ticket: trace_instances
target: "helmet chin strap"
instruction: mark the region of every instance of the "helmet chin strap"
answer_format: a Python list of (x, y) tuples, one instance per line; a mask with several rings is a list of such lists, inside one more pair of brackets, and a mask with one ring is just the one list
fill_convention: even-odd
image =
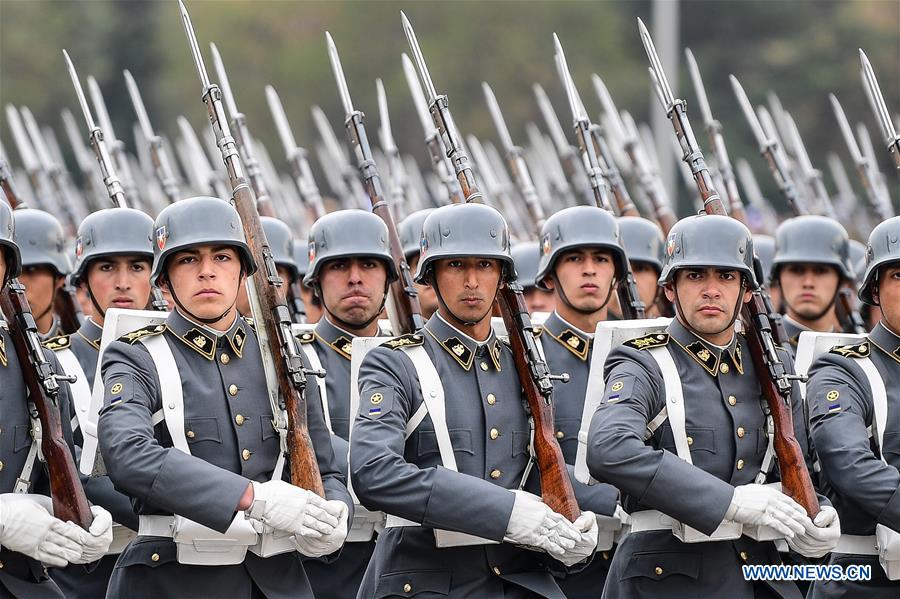
[(321, 292), (321, 287), (317, 281), (314, 285), (315, 296), (318, 297), (324, 310), (339, 327), (349, 331), (361, 331), (365, 329), (375, 321), (377, 320), (383, 310), (386, 303), (389, 285), (386, 279), (381, 303), (377, 311), (375, 311), (372, 317), (360, 324), (351, 323), (337, 316), (328, 306), (324, 299), (324, 295)]
[(583, 315), (591, 315), (606, 307), (610, 301), (612, 293), (618, 280), (616, 276), (612, 278), (605, 298), (602, 304), (598, 308), (590, 309), (580, 308), (571, 303), (567, 295), (555, 272), (552, 272), (550, 276), (554, 284), (555, 289), (562, 302), (569, 308)]
[(227, 309), (218, 316), (213, 318), (203, 318), (196, 315), (185, 307), (178, 297), (170, 281), (166, 278), (170, 292), (174, 302), (182, 312), (197, 322), (206, 325), (210, 325), (220, 321), (230, 313), (236, 304), (242, 282), (244, 279), (244, 267), (242, 266), (238, 281), (238, 288), (236, 293), (234, 299)]
[(54, 287), (53, 296), (46, 309), (42, 311), (39, 315), (34, 316), (34, 320), (37, 321), (44, 317), (53, 310), (57, 291), (55, 288), (55, 284), (58, 279), (54, 277)]
[(101, 317), (105, 319), (106, 312), (100, 306), (94, 294), (93, 293), (87, 278), (85, 278), (85, 287), (88, 295), (95, 310), (99, 313)]
[(484, 320), (491, 312), (498, 292), (500, 287), (499, 284), (495, 292), (494, 297), (490, 303), (488, 310), (475, 320), (469, 320), (460, 317), (451, 310), (444, 300), (432, 270), (430, 277), (430, 283), (433, 288), (440, 307), (444, 309), (452, 318), (466, 326), (473, 326)]
[[(676, 314), (681, 314), (684, 326), (697, 336), (703, 337), (711, 333), (702, 333), (691, 326), (684, 314), (680, 301), (675, 281), (673, 276), (672, 285), (675, 297), (674, 303), (676, 308)], [(732, 327), (740, 311), (740, 307), (742, 303), (743, 294), (746, 284), (743, 273), (742, 275), (741, 282), (741, 291), (738, 296), (732, 315), (727, 325), (720, 330), (710, 334), (715, 335), (721, 334)]]

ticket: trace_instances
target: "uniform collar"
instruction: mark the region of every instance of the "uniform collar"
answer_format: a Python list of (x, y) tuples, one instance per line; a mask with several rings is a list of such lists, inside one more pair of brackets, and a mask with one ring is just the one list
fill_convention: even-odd
[(38, 333), (39, 339), (43, 342), (58, 336), (65, 335), (65, 331), (62, 330), (61, 322), (59, 316), (54, 313), (52, 322), (51, 326), (46, 334)]
[(77, 334), (90, 344), (91, 346), (99, 351), (103, 328), (99, 325), (90, 317), (88, 316), (77, 331)]
[(318, 322), (314, 330), (315, 336), (341, 356), (347, 360), (351, 360), (352, 344), (352, 339), (357, 336), (349, 332), (334, 325), (325, 314)]
[(886, 327), (883, 322), (879, 322), (873, 329), (869, 335), (869, 339), (873, 342), (874, 345), (900, 363), (900, 337), (895, 334)]
[(214, 359), (217, 344), (224, 346), (229, 346), (238, 358), (242, 357), (243, 350), (248, 337), (247, 331), (249, 327), (240, 315), (236, 317), (232, 325), (227, 331), (219, 332), (190, 321), (176, 310), (172, 310), (166, 321), (166, 327), (180, 340), (186, 345), (210, 360)]
[(721, 374), (727, 374), (734, 369), (737, 374), (744, 374), (742, 350), (739, 341), (739, 336), (737, 332), (727, 347), (721, 348), (702, 339), (689, 330), (676, 318), (672, 320), (667, 330), (672, 340), (705, 369), (712, 377)]
[(543, 328), (546, 333), (566, 349), (583, 361), (587, 360), (593, 339), (593, 335), (583, 331), (568, 322), (564, 319), (554, 310), (547, 318), (543, 324)]
[(425, 325), (425, 331), (438, 342), (441, 347), (466, 371), (470, 370), (477, 353), (485, 347), (497, 372), (501, 370), (500, 357), (500, 342), (492, 329), (486, 341), (479, 342), (450, 324), (436, 312)]

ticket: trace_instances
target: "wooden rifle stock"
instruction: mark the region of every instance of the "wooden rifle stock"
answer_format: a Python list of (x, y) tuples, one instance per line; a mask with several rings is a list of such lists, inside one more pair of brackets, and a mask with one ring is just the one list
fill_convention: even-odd
[(57, 292), (54, 299), (54, 311), (59, 317), (62, 330), (67, 334), (71, 334), (78, 330), (85, 319), (83, 312), (77, 298), (75, 288), (67, 281)]

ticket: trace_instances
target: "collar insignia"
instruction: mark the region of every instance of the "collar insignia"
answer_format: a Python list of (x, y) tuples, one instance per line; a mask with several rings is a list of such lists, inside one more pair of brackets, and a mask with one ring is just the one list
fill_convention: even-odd
[(328, 344), (339, 353), (343, 357), (347, 359), (351, 359), (352, 345), (352, 340), (342, 335), (338, 337), (331, 343)]
[(719, 364), (719, 356), (712, 352), (700, 341), (696, 341), (686, 346), (682, 347), (712, 376), (716, 376)]
[(553, 335), (548, 329), (547, 333), (581, 360), (586, 360), (590, 346), (588, 341), (570, 329), (565, 329), (558, 337)]
[(499, 340), (495, 339), (490, 347), (490, 355), (496, 369), (499, 373), (502, 370), (500, 361), (501, 349), (501, 345)]
[(734, 364), (737, 369), (739, 374), (743, 375), (744, 371), (742, 361), (742, 352), (741, 347), (739, 342), (736, 342), (733, 349), (731, 353), (732, 360)]
[(8, 363), (7, 359), (5, 343), (5, 339), (0, 335), (0, 364), (5, 367)]
[(209, 360), (212, 360), (215, 354), (216, 341), (207, 334), (197, 328), (192, 328), (183, 335), (175, 335), (179, 338), (189, 347), (201, 354)]
[(242, 349), (247, 338), (247, 334), (242, 327), (239, 326), (232, 336), (228, 338), (233, 350), (238, 357), (242, 357)]
[(451, 337), (441, 342), (442, 347), (468, 372), (474, 360), (474, 352), (467, 347), (458, 337)]

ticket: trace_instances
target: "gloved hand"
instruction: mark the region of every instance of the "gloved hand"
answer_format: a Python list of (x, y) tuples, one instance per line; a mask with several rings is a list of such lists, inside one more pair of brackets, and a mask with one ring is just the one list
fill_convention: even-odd
[(331, 554), (338, 550), (343, 544), (348, 534), (348, 525), (349, 511), (347, 505), (341, 501), (335, 500), (325, 501), (324, 510), (337, 519), (338, 525), (329, 533), (322, 533), (315, 530), (313, 535), (301, 534), (296, 534), (292, 537), (292, 541), (298, 552), (308, 557), (315, 558)]
[(801, 555), (810, 558), (819, 558), (830, 552), (836, 547), (841, 535), (840, 523), (836, 510), (830, 506), (822, 506), (820, 511), (816, 516), (814, 520), (806, 519), (804, 532), (787, 541), (790, 548)]
[(795, 535), (801, 534), (805, 531), (804, 523), (808, 518), (803, 508), (795, 501), (783, 493), (772, 487), (758, 484), (747, 484), (735, 488), (732, 501), (725, 515), (725, 519), (749, 525), (762, 525), (771, 527), (782, 533), (789, 542)]
[(268, 525), (273, 528), (294, 534), (311, 535), (323, 535), (331, 533), (338, 524), (337, 518), (325, 510), (325, 500), (314, 493), (280, 480), (274, 480), (261, 483), (253, 481), (254, 498), (250, 507), (245, 511), (248, 517)]
[(16, 552), (21, 553), (42, 562), (48, 566), (63, 567), (76, 560), (81, 556), (81, 547), (79, 543), (78, 528), (75, 524), (57, 519), (42, 505), (43, 501), (34, 499), (32, 495), (10, 493), (0, 494), (0, 545)]
[(563, 556), (556, 558), (567, 566), (571, 566), (584, 560), (592, 555), (595, 551), (597, 546), (599, 530), (595, 514), (586, 510), (576, 519), (573, 525), (581, 534), (580, 538), (573, 549), (566, 551)]
[(94, 518), (88, 530), (77, 527), (78, 536), (82, 549), (80, 558), (71, 563), (84, 564), (95, 562), (104, 556), (113, 539), (112, 525), (113, 521), (110, 513), (100, 506), (95, 505), (90, 507)]
[(559, 559), (568, 551), (573, 550), (581, 537), (580, 531), (570, 522), (544, 504), (536, 495), (520, 490), (513, 490), (515, 499), (504, 540), (516, 544), (542, 550)]

